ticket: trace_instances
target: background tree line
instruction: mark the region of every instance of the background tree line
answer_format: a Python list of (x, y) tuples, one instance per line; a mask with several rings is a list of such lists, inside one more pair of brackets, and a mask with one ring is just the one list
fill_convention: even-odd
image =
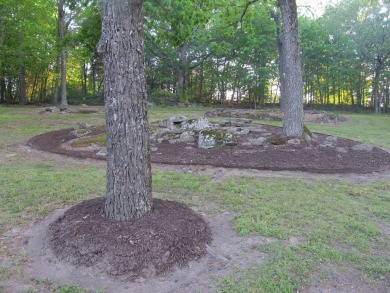
[[(145, 40), (148, 99), (156, 103), (230, 103), (234, 101), (245, 102), (257, 105), (280, 102), (280, 81), (279, 72), (283, 63), (280, 52), (282, 36), (280, 10), (275, 1), (219, 0), (147, 0), (145, 4)], [(101, 32), (100, 4), (98, 0), (0, 0), (0, 103), (62, 103), (103, 103), (103, 72), (101, 56), (96, 52)], [(308, 104), (355, 105), (387, 110), (389, 102), (390, 70), (390, 0), (341, 0), (337, 5), (327, 7), (322, 17), (314, 18), (301, 15), (299, 21), (303, 78), (303, 101)]]

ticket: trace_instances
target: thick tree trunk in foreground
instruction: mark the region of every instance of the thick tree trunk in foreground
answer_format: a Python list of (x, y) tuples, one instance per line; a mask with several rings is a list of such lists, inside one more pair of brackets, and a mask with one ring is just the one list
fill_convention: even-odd
[(144, 66), (143, 11), (143, 0), (103, 0), (102, 7), (103, 26), (99, 49), (103, 55), (104, 69), (104, 90), (106, 110), (107, 145), (107, 184), (105, 214), (108, 218), (119, 220), (127, 220), (141, 217), (150, 211), (152, 207), (150, 158), (147, 112), (147, 101), (146, 82)]
[(303, 87), (301, 63), (298, 36), (298, 27), (297, 8), (295, 0), (278, 0), (282, 13), (283, 35), (284, 76), (282, 80), (284, 83), (282, 86), (285, 100), (283, 102), (284, 114), (283, 131), (286, 136), (295, 136), (300, 137), (303, 133)]

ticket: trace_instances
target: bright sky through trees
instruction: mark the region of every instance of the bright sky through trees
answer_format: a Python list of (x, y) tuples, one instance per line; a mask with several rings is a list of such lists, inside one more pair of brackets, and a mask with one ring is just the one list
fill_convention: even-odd
[(297, 0), (298, 11), (300, 15), (304, 15), (316, 18), (321, 16), (324, 12), (326, 6), (330, 4), (334, 4), (338, 2), (338, 0)]

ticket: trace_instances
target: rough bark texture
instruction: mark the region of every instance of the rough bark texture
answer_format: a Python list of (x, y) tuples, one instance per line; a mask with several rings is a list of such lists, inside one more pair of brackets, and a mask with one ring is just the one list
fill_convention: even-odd
[(67, 68), (66, 63), (66, 53), (63, 42), (65, 37), (66, 32), (65, 17), (65, 0), (59, 0), (58, 3), (58, 32), (59, 40), (62, 46), (60, 55), (61, 61), (61, 105), (67, 106), (68, 105), (67, 98), (66, 77)]
[(303, 87), (301, 63), (298, 35), (298, 27), (297, 8), (295, 0), (278, 0), (282, 14), (283, 32), (284, 76), (281, 80), (285, 82), (282, 86), (285, 100), (283, 109), (285, 113), (283, 127), (283, 131), (285, 135), (290, 137), (295, 136), (300, 137), (303, 133)]
[(105, 215), (109, 218), (119, 220), (127, 220), (141, 217), (150, 211), (152, 207), (151, 186), (150, 153), (147, 114), (147, 103), (146, 82), (144, 66), (143, 15), (143, 0), (119, 0), (115, 1), (105, 0), (102, 4), (102, 13), (103, 21), (102, 36), (99, 46), (99, 50), (103, 55), (105, 88), (104, 88), (106, 111), (107, 145), (107, 188), (105, 210)]

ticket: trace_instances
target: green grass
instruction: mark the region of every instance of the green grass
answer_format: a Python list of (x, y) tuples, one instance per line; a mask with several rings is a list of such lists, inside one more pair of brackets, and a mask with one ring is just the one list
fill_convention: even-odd
[[(205, 206), (211, 201), (217, 202), (219, 207), (232, 211), (236, 216), (234, 220), (237, 231), (243, 236), (250, 234), (275, 238), (276, 242), (258, 248), (260, 252), (266, 252), (270, 257), (263, 266), (256, 268), (242, 269), (220, 281), (218, 288), (223, 292), (294, 292), (296, 288), (307, 283), (310, 272), (316, 271), (318, 264), (341, 265), (346, 263), (365, 272), (369, 276), (376, 277), (390, 273), (390, 237), (381, 231), (374, 219), (379, 216), (383, 221), (389, 222), (390, 201), (388, 199), (390, 192), (390, 184), (386, 182), (358, 185), (341, 181), (319, 181), (308, 183), (298, 179), (262, 179), (247, 177), (231, 179), (220, 183), (212, 183), (208, 177), (188, 174), (166, 173), (154, 176), (155, 189), (159, 192), (168, 192), (168, 187), (172, 194), (181, 194), (185, 198), (190, 198), (194, 195), (200, 195)], [(287, 240), (293, 236), (303, 240), (299, 245), (291, 246)], [(378, 250), (383, 253), (377, 255)]]
[[(311, 274), (319, 269), (319, 264), (336, 267), (348, 266), (361, 271), (368, 277), (390, 274), (390, 236), (384, 233), (383, 227), (390, 222), (390, 182), (380, 181), (374, 183), (356, 184), (339, 180), (306, 180), (283, 178), (272, 178), (236, 177), (215, 183), (210, 176), (175, 172), (165, 172), (153, 171), (153, 189), (156, 196), (180, 201), (208, 212), (230, 211), (235, 215), (234, 224), (240, 236), (257, 235), (272, 238), (274, 242), (253, 247), (253, 254), (266, 255), (266, 259), (261, 266), (246, 268), (237, 267), (230, 275), (216, 282), (215, 290), (221, 292), (292, 292), (308, 283)], [(68, 163), (66, 158), (56, 161), (20, 150), (15, 146), (34, 135), (57, 129), (72, 127), (81, 122), (99, 125), (104, 123), (104, 115), (88, 114), (38, 115), (35, 107), (0, 107), (0, 233), (24, 224), (35, 218), (43, 217), (57, 208), (97, 196), (103, 196), (105, 191), (105, 167), (102, 163), (81, 164)], [(334, 125), (309, 125), (310, 130), (353, 139), (390, 148), (389, 116), (347, 114), (348, 121)], [(174, 115), (182, 115), (192, 118), (201, 117), (208, 108), (152, 108), (149, 112), (150, 120), (159, 120)], [(52, 292), (73, 293), (87, 292), (75, 284), (54, 285)], [(14, 264), (0, 266), (0, 280), (5, 280), (14, 274), (19, 265), (16, 259)], [(0, 253), (1, 259), (13, 252), (1, 244)], [(291, 236), (301, 240), (297, 245), (289, 245)], [(38, 290), (42, 284), (35, 284), (30, 290)], [(269, 123), (277, 126), (281, 123)]]

